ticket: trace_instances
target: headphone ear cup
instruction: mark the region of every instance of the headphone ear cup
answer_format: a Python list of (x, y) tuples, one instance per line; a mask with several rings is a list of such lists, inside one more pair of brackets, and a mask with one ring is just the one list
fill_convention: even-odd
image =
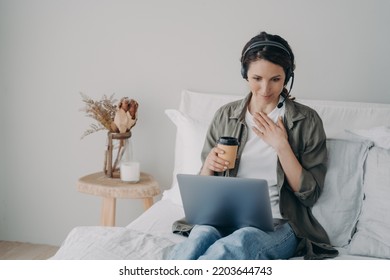
[(247, 72), (246, 68), (242, 65), (241, 70), (241, 74), (244, 79), (247, 79)]
[(294, 75), (290, 68), (289, 67), (286, 71), (286, 76), (284, 85), (288, 85), (287, 84), (293, 75)]

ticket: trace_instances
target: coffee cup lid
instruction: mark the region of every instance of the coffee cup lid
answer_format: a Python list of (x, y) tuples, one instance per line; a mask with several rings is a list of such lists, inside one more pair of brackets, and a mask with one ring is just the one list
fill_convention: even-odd
[(234, 146), (239, 144), (238, 139), (234, 137), (224, 136), (219, 138), (218, 143), (221, 144), (225, 145)]

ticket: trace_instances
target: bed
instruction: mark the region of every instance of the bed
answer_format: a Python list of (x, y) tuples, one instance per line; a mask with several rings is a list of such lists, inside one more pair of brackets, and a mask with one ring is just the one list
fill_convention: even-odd
[[(389, 173), (390, 159), (390, 104), (384, 104), (315, 100), (296, 100), (314, 108), (322, 118), (328, 138), (327, 142), (329, 155), (328, 172), (326, 177), (324, 191), (318, 202), (312, 209), (313, 213), (326, 229), (333, 245), (338, 248), (340, 255), (335, 259), (390, 259), (390, 199), (390, 177)], [(182, 218), (184, 214), (175, 175), (181, 173), (196, 174), (201, 166), (200, 153), (207, 127), (215, 111), (223, 104), (242, 98), (242, 95), (230, 95), (196, 92), (183, 90), (179, 109), (168, 109), (164, 112), (176, 127), (175, 161), (172, 179), (172, 186), (164, 192), (162, 198), (135, 220), (125, 227), (76, 227), (68, 235), (53, 259), (163, 259), (176, 243), (183, 241), (185, 237), (172, 233), (171, 228), (174, 221)]]

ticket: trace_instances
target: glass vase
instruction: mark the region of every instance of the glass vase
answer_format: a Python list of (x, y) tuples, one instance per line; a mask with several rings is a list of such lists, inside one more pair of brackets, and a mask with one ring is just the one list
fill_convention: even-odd
[(130, 141), (131, 135), (131, 131), (124, 133), (116, 133), (108, 132), (107, 137), (108, 137), (106, 153), (105, 154), (104, 172), (107, 177), (114, 178), (120, 178), (120, 164), (125, 161), (131, 161), (133, 157), (133, 152), (131, 140)]

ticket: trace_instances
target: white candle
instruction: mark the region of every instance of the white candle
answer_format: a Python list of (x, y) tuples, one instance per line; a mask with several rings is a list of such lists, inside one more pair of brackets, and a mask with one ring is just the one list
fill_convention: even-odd
[(140, 163), (138, 162), (125, 162), (121, 164), (120, 169), (120, 177), (122, 181), (127, 182), (138, 182), (140, 177)]

